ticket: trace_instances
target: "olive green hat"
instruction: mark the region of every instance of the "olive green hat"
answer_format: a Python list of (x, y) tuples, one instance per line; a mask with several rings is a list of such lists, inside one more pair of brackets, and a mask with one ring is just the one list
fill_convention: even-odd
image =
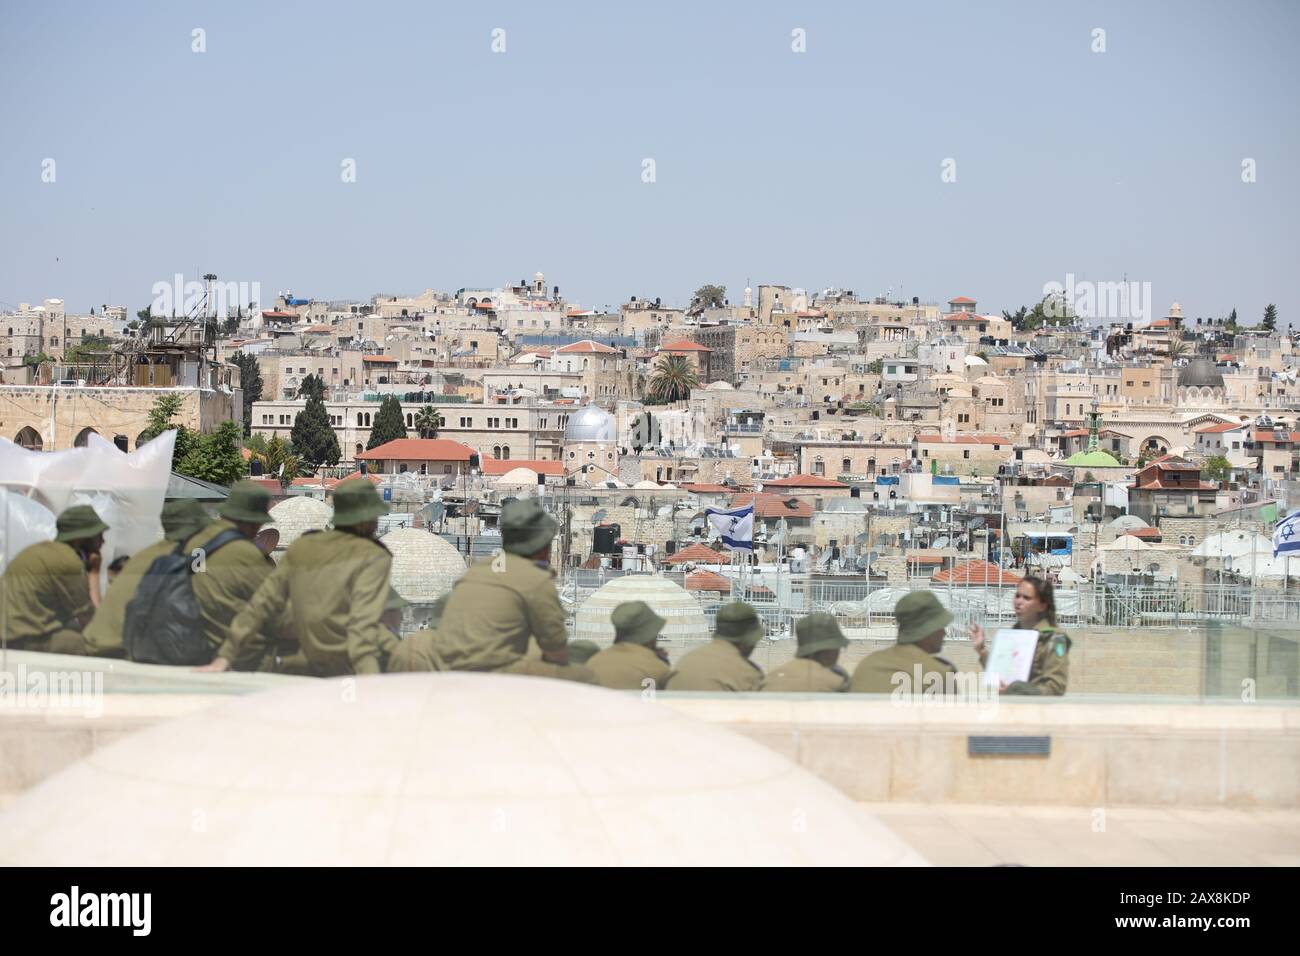
[(755, 646), (764, 635), (764, 627), (756, 610), (747, 602), (732, 602), (720, 608), (717, 614), (714, 636), (719, 639), (747, 646)]
[(931, 591), (917, 591), (904, 596), (895, 606), (894, 613), (898, 626), (897, 643), (906, 644), (919, 642), (944, 629), (955, 619)]
[(338, 527), (346, 527), (365, 523), (388, 513), (389, 508), (371, 482), (367, 479), (351, 479), (340, 483), (336, 488), (333, 495), (333, 526)]
[(250, 480), (240, 480), (232, 486), (227, 497), (217, 509), (219, 516), (232, 521), (263, 524), (273, 521), (269, 513), (270, 495), (266, 488)]
[(843, 635), (835, 618), (827, 613), (819, 612), (808, 615), (797, 622), (796, 627), (797, 644), (796, 657), (804, 658), (823, 650), (835, 650), (844, 648), (849, 642)]
[(568, 643), (569, 659), (570, 664), (584, 664), (600, 650), (599, 646), (590, 640), (577, 640)]
[(557, 522), (532, 499), (517, 499), (502, 506), (499, 524), (502, 537), (503, 551), (521, 556), (528, 557), (551, 545), (558, 527)]
[(611, 621), (615, 630), (615, 642), (623, 642), (643, 645), (647, 645), (656, 639), (667, 621), (659, 616), (642, 600), (620, 603), (611, 614)]
[(92, 538), (108, 530), (109, 526), (101, 520), (96, 511), (90, 505), (77, 505), (65, 509), (58, 517), (56, 523), (56, 542), (68, 542)]
[(164, 539), (171, 541), (181, 541), (193, 536), (212, 521), (197, 500), (191, 499), (180, 499), (166, 502), (161, 510), (160, 519), (164, 532)]
[(407, 601), (390, 585), (386, 602), (384, 607), (384, 611), (402, 610), (409, 606), (409, 602)]

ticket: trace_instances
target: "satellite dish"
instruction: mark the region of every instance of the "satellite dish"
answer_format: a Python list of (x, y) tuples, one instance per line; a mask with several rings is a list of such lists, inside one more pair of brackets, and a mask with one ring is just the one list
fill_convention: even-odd
[(949, 537), (945, 535), (933, 541), (931, 546), (934, 548), (945, 548), (950, 546), (950, 541)]
[(607, 515), (606, 509), (599, 509), (591, 517), (591, 521), (593, 525), (598, 525), (603, 522)]
[(657, 509), (657, 516), (661, 518), (671, 516), (674, 509), (672, 505), (665, 505)]
[(855, 539), (855, 544), (860, 546), (868, 543), (869, 533), (864, 532), (857, 535)]

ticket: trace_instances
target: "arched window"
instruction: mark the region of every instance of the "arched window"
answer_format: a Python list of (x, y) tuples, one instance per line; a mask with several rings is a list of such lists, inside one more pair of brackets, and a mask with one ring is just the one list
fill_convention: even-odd
[(822, 457), (818, 456), (814, 461), (813, 470), (813, 474), (818, 475), (825, 475), (825, 464)]
[(15, 443), (24, 448), (30, 450), (39, 451), (43, 449), (43, 441), (39, 433), (30, 427), (25, 427), (17, 433), (14, 439)]
[(363, 418), (363, 414), (359, 412), (357, 414), (357, 419), (356, 423), (359, 428), (364, 425)]
[(371, 424), (371, 413), (365, 413), (365, 426), (370, 428)]
[(505, 460), (509, 460), (511, 456), (509, 446), (502, 446), (502, 452), (501, 457)]
[(851, 472), (852, 464), (851, 459), (846, 457), (842, 459), (842, 467), (841, 474), (848, 474)]
[(86, 427), (79, 432), (74, 440), (74, 447), (86, 447), (88, 443), (88, 438), (90, 434), (98, 434), (94, 428)]
[(494, 459), (501, 459), (501, 448), (498, 444), (498, 446), (493, 446), (493, 450), (492, 454)]
[(364, 451), (364, 447), (361, 443), (357, 443), (355, 447), (355, 455), (360, 456)]
[(413, 416), (411, 413), (407, 413), (405, 417), (406, 417), (406, 423), (407, 427), (413, 427)]
[(868, 459), (867, 468), (868, 474), (874, 474), (876, 470), (876, 460), (874, 457)]

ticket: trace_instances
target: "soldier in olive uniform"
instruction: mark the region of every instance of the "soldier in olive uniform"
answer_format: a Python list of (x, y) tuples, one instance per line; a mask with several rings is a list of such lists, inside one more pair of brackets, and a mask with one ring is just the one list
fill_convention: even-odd
[[(504, 504), (500, 518), (503, 552), (475, 562), (453, 586), (440, 619), (435, 642), (437, 654), (446, 669), (541, 674), (543, 664), (555, 665), (545, 676), (586, 677), (578, 671), (569, 672), (566, 619), (554, 585), (554, 573), (549, 565), (550, 549), (558, 525), (534, 500), (517, 499)], [(541, 659), (529, 664), (527, 657), (530, 636), (541, 649)]]
[(590, 660), (600, 651), (600, 647), (592, 641), (586, 640), (569, 641), (569, 658), (570, 664), (583, 665), (589, 665)]
[(335, 491), (333, 529), (304, 534), (284, 553), (283, 559), (232, 623), (228, 639), (208, 670), (226, 670), (237, 660), (261, 658), (265, 643), (264, 628), (274, 628), (286, 612), (299, 643), (299, 652), (276, 668), (282, 671), (329, 677), (351, 674), (381, 673), (386, 659), (399, 642), (382, 620), (389, 593), (390, 552), (376, 540), (378, 518), (389, 510), (370, 481), (356, 480), (341, 483)]
[(761, 690), (773, 692), (843, 692), (849, 688), (849, 675), (837, 666), (840, 651), (849, 644), (832, 615), (818, 612), (805, 617), (796, 624), (797, 648), (795, 658), (773, 670), (764, 681)]
[(614, 643), (594, 656), (588, 663), (599, 684), (607, 688), (641, 690), (649, 685), (662, 690), (666, 685), (671, 669), (666, 653), (658, 647), (657, 640), (667, 620), (657, 615), (643, 600), (620, 603), (612, 612), (611, 621), (615, 630)]
[(942, 657), (937, 656), (943, 645), (946, 627), (954, 620), (951, 614), (930, 591), (916, 591), (905, 596), (896, 604), (894, 612), (898, 627), (896, 645), (870, 654), (857, 665), (852, 678), (850, 690), (858, 693), (891, 694), (895, 692), (918, 696), (946, 693), (952, 685), (948, 675), (956, 673), (955, 667)]
[[(184, 550), (201, 562), (192, 577), (192, 589), (201, 613), (204, 632), (214, 655), (227, 643), (232, 623), (275, 569), (275, 563), (256, 545), (256, 537), (262, 525), (272, 521), (269, 511), (270, 497), (268, 490), (255, 482), (244, 480), (233, 485), (227, 497), (218, 508), (220, 518), (199, 530), (185, 541)], [(249, 656), (231, 662), (237, 670), (255, 670), (262, 662), (262, 643), (252, 642)], [(230, 541), (208, 554), (205, 550), (218, 536), (233, 530), (238, 531), (242, 537)]]
[(111, 583), (92, 620), (84, 632), (86, 653), (97, 656), (124, 657), (123, 632), (127, 605), (134, 596), (143, 578), (156, 559), (172, 552), (179, 543), (194, 535), (212, 521), (198, 502), (191, 498), (164, 503), (160, 517), (164, 533), (163, 539), (144, 548), (130, 557), (123, 569)]
[(764, 633), (764, 627), (755, 609), (746, 602), (731, 602), (718, 610), (713, 640), (683, 656), (668, 680), (665, 689), (671, 691), (716, 691), (747, 692), (760, 690), (764, 672), (749, 658)]
[[(1068, 653), (1072, 643), (1071, 638), (1057, 626), (1053, 584), (1040, 578), (1026, 577), (1017, 587), (1013, 602), (1018, 628), (1039, 631), (1039, 636), (1027, 681), (1015, 681), (1001, 687), (1001, 693), (1016, 695), (1062, 696), (1066, 692), (1069, 666)], [(972, 642), (982, 666), (987, 664), (989, 649), (982, 627), (972, 624), (971, 631)]]
[(84, 628), (89, 624), (100, 601), (98, 576), (104, 532), (109, 528), (89, 505), (78, 505), (67, 509), (56, 519), (56, 540), (30, 545), (15, 557), (0, 580), (0, 636), (9, 648), (77, 655), (85, 654)]

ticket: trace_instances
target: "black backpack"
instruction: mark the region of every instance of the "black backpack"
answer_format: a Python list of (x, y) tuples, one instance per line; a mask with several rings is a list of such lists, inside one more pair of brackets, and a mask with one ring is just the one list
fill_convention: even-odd
[[(192, 557), (182, 540), (173, 552), (156, 558), (141, 580), (134, 597), (127, 603), (123, 632), (123, 644), (130, 660), (143, 663), (171, 665), (202, 665), (211, 662), (213, 652), (205, 635), (200, 608), (192, 588)], [(229, 529), (215, 536), (203, 549), (205, 560), (226, 544), (244, 537), (239, 530)]]

